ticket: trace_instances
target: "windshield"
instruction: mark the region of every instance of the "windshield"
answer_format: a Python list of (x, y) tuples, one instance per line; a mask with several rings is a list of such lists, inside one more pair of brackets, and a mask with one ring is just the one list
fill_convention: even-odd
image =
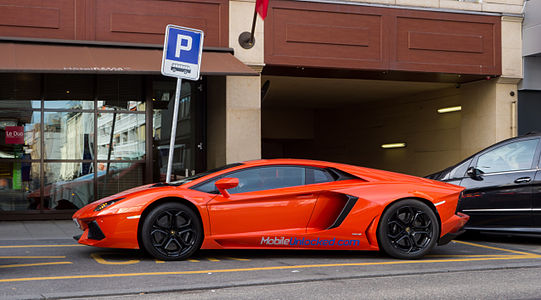
[(217, 172), (224, 170), (242, 165), (244, 165), (241, 163), (234, 163), (226, 165), (214, 169), (199, 173), (189, 177), (187, 177), (177, 181), (171, 182), (170, 185), (180, 186), (181, 185), (192, 181), (211, 174)]

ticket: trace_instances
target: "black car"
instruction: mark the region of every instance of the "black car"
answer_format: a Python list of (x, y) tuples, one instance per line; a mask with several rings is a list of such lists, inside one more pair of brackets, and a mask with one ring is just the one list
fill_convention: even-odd
[(540, 160), (541, 144), (540, 146), (541, 133), (532, 133), (502, 141), (479, 152), (459, 163), (442, 171), (427, 176), (427, 178), (447, 182), (465, 187), (456, 210), (470, 215), (470, 221), (465, 225), (466, 230), (519, 234), (541, 234), (541, 179)]

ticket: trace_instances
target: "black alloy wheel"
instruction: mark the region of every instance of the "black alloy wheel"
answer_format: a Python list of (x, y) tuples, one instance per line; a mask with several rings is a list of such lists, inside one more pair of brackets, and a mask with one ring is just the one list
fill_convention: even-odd
[(379, 222), (377, 235), (380, 248), (389, 255), (396, 258), (405, 259), (415, 259), (423, 257), (428, 252), (436, 245), (440, 230), (438, 220), (433, 211), (425, 204), (417, 200), (410, 199), (397, 202), (391, 205), (384, 213)]
[(180, 203), (165, 203), (153, 209), (146, 217), (142, 226), (141, 239), (144, 249), (157, 259), (164, 260), (180, 260), (188, 257), (198, 250), (202, 242), (203, 236), (202, 226), (199, 218), (194, 211), (185, 205)]

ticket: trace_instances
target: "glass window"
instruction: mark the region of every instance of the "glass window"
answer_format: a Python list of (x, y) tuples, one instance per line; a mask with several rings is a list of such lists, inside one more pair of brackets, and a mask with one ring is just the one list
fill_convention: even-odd
[[(30, 100), (41, 99), (41, 74), (26, 74), (22, 73), (14, 74), (5, 74), (0, 74), (0, 99), (5, 100)], [(24, 105), (20, 106), (16, 106), (15, 108), (24, 108), (30, 106)], [(31, 101), (21, 101), (21, 104), (27, 104)], [(1, 103), (0, 108), (5, 108)]]
[(531, 168), (538, 142), (538, 139), (533, 139), (531, 140), (519, 141), (502, 146), (483, 154), (479, 156), (476, 168), (486, 173), (502, 172), (507, 171), (523, 170)]
[[(174, 108), (174, 104), (176, 81), (168, 80), (170, 81), (154, 81), (152, 85), (153, 87), (153, 105), (154, 109), (153, 122), (153, 158), (155, 165), (153, 177), (155, 181), (165, 181), (169, 152), (169, 148)], [(196, 169), (196, 152), (202, 150), (202, 145), (196, 147), (196, 133), (194, 113), (196, 111), (192, 95), (195, 89), (192, 88), (193, 83), (188, 81), (183, 81), (181, 91), (181, 95), (178, 110), (178, 117), (172, 171), (174, 178), (178, 176), (190, 176)]]
[(239, 185), (235, 188), (228, 190), (231, 194), (274, 189), (304, 185), (305, 183), (305, 168), (299, 167), (279, 166), (281, 167), (271, 167), (253, 168), (241, 171), (240, 171), (227, 176), (230, 177), (239, 178)]
[(93, 110), (94, 108), (94, 101), (76, 100), (45, 100), (44, 103), (44, 108), (47, 109), (58, 109), (89, 110)]
[(57, 107), (58, 104), (53, 103), (59, 100), (65, 100), (69, 101), (74, 100), (85, 100), (94, 99), (95, 81), (95, 75), (86, 75), (80, 74), (76, 75), (68, 74), (44, 74), (44, 100), (54, 100), (50, 103), (50, 107), (45, 106), (45, 108), (70, 108), (68, 107)]
[(98, 113), (97, 121), (98, 125), (97, 131), (98, 159), (103, 160), (120, 160), (137, 160), (144, 159), (145, 151), (145, 133), (146, 127), (144, 114), (110, 113), (102, 113)]
[(40, 126), (41, 112), (26, 111), (4, 111), (0, 111), (0, 158), (39, 159), (40, 157), (40, 149), (41, 145), (40, 140)]
[(44, 117), (44, 135), (45, 159), (93, 159), (94, 155), (94, 138), (94, 117), (93, 113), (72, 112), (45, 112)]
[(145, 111), (145, 105), (143, 97), (143, 77), (130, 75), (102, 75), (97, 78), (97, 97), (98, 101), (97, 105), (99, 110), (110, 110), (133, 111)]
[(453, 169), (448, 172), (441, 180), (445, 180), (462, 178), (464, 177), (468, 167), (471, 163), (471, 159), (469, 159)]
[(301, 167), (287, 166), (281, 166), (277, 167), (259, 167), (251, 168), (223, 175), (216, 178), (194, 189), (196, 190), (209, 193), (219, 193), (215, 187), (215, 182), (221, 178), (228, 177), (239, 179), (239, 185), (235, 188), (227, 190), (232, 194), (274, 189), (304, 185), (306, 182), (306, 173), (305, 168)]
[(311, 168), (307, 168), (307, 183), (314, 183), (314, 184), (318, 183), (322, 183), (334, 181), (334, 180), (327, 171), (326, 171), (322, 169)]
[(0, 165), (0, 211), (11, 211), (28, 210), (41, 209), (40, 196), (40, 177), (39, 163), (4, 161)]
[(109, 163), (102, 162), (98, 162), (98, 195), (97, 199), (100, 199), (143, 184), (144, 167), (144, 163), (114, 162)]
[(45, 182), (44, 193), (44, 208), (61, 210), (64, 209), (77, 209), (82, 207), (94, 200), (94, 185), (93, 181), (94, 177), (92, 163), (87, 163), (80, 162), (76, 163), (44, 163)]

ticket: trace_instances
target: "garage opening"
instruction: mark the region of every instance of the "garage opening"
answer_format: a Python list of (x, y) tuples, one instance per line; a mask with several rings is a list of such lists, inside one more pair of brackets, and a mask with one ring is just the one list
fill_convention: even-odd
[[(476, 116), (470, 115), (464, 116), (464, 112), (456, 107), (482, 105), (483, 88), (489, 93), (493, 84), (488, 81), (461, 85), (456, 83), (324, 78), (274, 76), (262, 76), (262, 83), (269, 81), (269, 89), (262, 99), (262, 158), (304, 158), (339, 162), (423, 176), (442, 169), (458, 162), (473, 151), (463, 144), (463, 130), (475, 130), (464, 127)], [(383, 148), (383, 144), (403, 143), (405, 147)], [(455, 111), (443, 113), (438, 109), (455, 107)]]

